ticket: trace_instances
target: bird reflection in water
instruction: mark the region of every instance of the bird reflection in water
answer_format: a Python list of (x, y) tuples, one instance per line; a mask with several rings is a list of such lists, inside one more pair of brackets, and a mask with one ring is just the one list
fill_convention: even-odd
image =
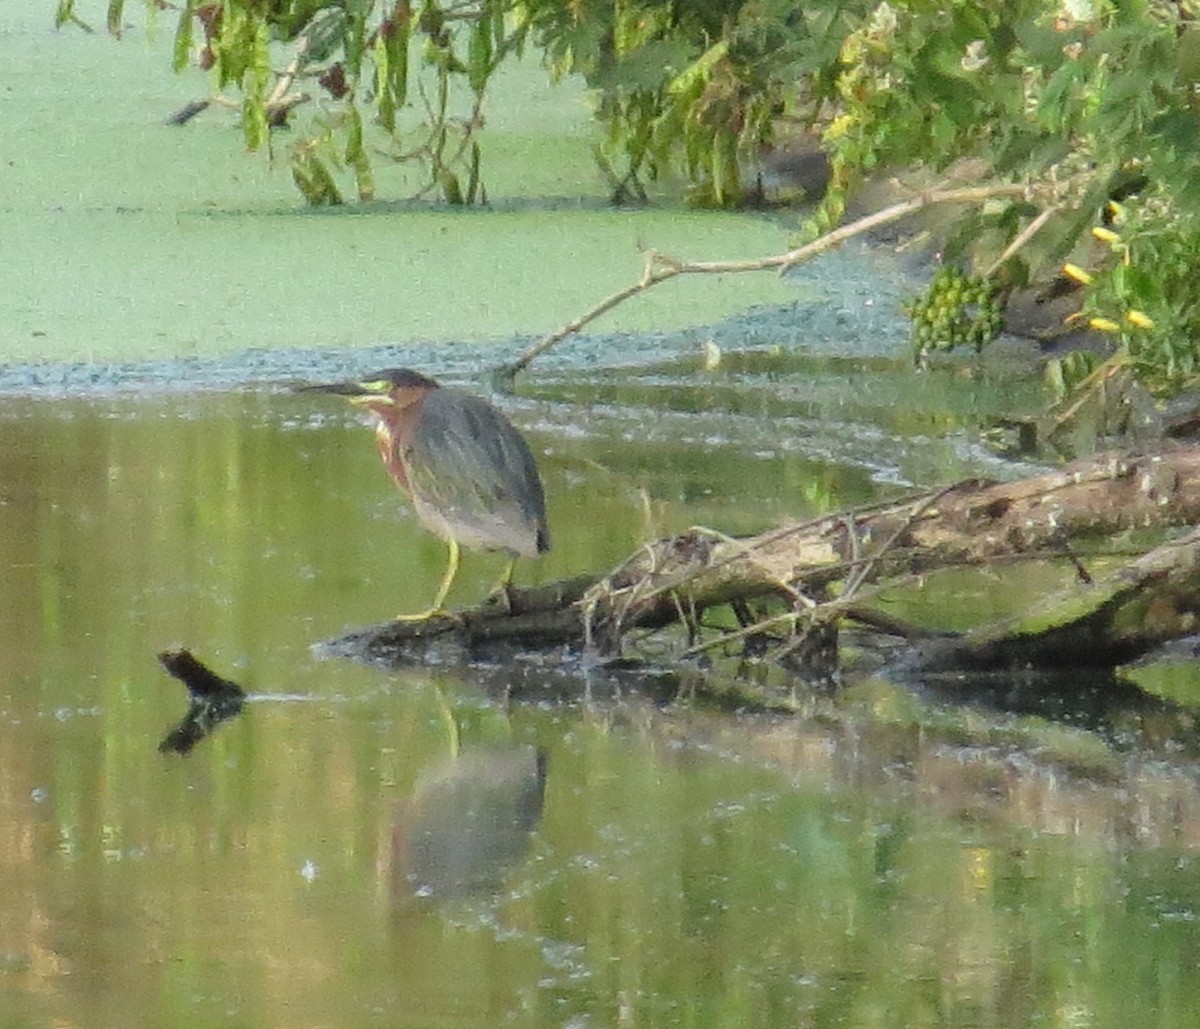
[(543, 812), (546, 772), (546, 752), (530, 746), (495, 746), (469, 750), (422, 773), (409, 798), (398, 806), (391, 833), (391, 887), (393, 902), (399, 910), (424, 897), (439, 900), (499, 891), (506, 872), (524, 857)]

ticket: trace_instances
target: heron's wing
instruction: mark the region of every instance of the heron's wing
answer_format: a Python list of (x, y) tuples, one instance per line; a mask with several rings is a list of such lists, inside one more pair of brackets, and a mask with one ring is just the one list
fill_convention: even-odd
[(403, 455), (417, 513), (430, 528), (444, 536), (451, 536), (467, 547), (504, 549), (530, 556), (548, 548), (543, 489), (534, 459), (524, 439), (505, 417), (480, 398), (456, 390), (438, 389), (423, 398), (420, 421)]

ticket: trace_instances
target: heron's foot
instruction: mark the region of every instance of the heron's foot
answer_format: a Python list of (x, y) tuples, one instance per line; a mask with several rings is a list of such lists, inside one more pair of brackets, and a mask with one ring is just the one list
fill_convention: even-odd
[(486, 596), (483, 603), (487, 607), (494, 607), (508, 615), (512, 615), (516, 613), (514, 602), (516, 591), (511, 583), (505, 579), (496, 583)]
[(396, 615), (393, 620), (397, 622), (402, 622), (408, 624), (421, 623), (439, 619), (458, 621), (460, 617), (441, 606), (437, 606), (418, 613), (404, 613)]

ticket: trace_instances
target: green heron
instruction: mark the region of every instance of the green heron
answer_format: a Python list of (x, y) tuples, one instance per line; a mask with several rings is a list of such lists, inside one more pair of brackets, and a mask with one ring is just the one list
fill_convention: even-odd
[(449, 562), (430, 609), (420, 614), (400, 616), (401, 620), (421, 621), (440, 613), (459, 567), (460, 547), (507, 551), (512, 557), (501, 586), (507, 593), (517, 555), (531, 557), (550, 549), (542, 484), (530, 447), (512, 424), (491, 404), (472, 394), (440, 386), (435, 380), (408, 369), (389, 369), (369, 375), (366, 380), (305, 387), (309, 390), (346, 396), (352, 403), (369, 409), (376, 417), (376, 437), (383, 463), (399, 489), (409, 497), (421, 524), (448, 543)]

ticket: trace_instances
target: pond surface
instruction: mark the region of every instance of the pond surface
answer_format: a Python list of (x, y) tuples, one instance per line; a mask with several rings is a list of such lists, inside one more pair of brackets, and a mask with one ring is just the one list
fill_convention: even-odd
[[(1198, 684), (1189, 659), (1142, 674), (1153, 694), (1119, 681), (1060, 683), (1054, 701), (1024, 679), (906, 685), (859, 677), (835, 694), (810, 691), (771, 670), (751, 669), (795, 704), (792, 716), (728, 712), (695, 697), (686, 678), (562, 678), (537, 665), (392, 671), (315, 658), (314, 643), (428, 602), (446, 557), (388, 485), (364, 422), (332, 398), (296, 395), (287, 385), (402, 363), (477, 389), (479, 373), (637, 275), (636, 237), (714, 257), (781, 251), (787, 236), (774, 221), (663, 210), (631, 213), (535, 199), (580, 193), (581, 163), (538, 164), (494, 211), (468, 215), (395, 209), (315, 217), (295, 210), (286, 175), (213, 142), (234, 129), (217, 119), (169, 136), (156, 118), (204, 89), (163, 76), (163, 44), (48, 34), (41, 20), (0, 14), (0, 53), (14, 70), (0, 228), (9, 256), (0, 275), (0, 1027), (747, 1026), (1192, 1026), (1200, 1023), (1200, 801), (1194, 719)], [(993, 420), (1036, 408), (1039, 385), (991, 361), (915, 373), (907, 364), (896, 301), (911, 284), (891, 262), (851, 246), (795, 277), (706, 283), (666, 294), (552, 353), (502, 406), (528, 436), (543, 468), (555, 549), (517, 569), (523, 583), (605, 571), (644, 541), (697, 523), (740, 534), (969, 475), (1018, 476), (1031, 468), (999, 459), (979, 442)], [(155, 655), (184, 646), (251, 693), (244, 710), (184, 757), (157, 750), (187, 704)], [(943, 622), (987, 616), (1014, 604), (1012, 584), (971, 580), (946, 604), (917, 590), (895, 602)], [(534, 111), (564, 153), (576, 142), (578, 97), (535, 92)], [(496, 580), (501, 559), (468, 554), (450, 603), (470, 604)], [(145, 161), (123, 173), (100, 161), (120, 139)], [(532, 128), (497, 119), (501, 147), (517, 154)], [(34, 145), (47, 124), (64, 127), (49, 155)], [(706, 369), (704, 343), (724, 353)]]

